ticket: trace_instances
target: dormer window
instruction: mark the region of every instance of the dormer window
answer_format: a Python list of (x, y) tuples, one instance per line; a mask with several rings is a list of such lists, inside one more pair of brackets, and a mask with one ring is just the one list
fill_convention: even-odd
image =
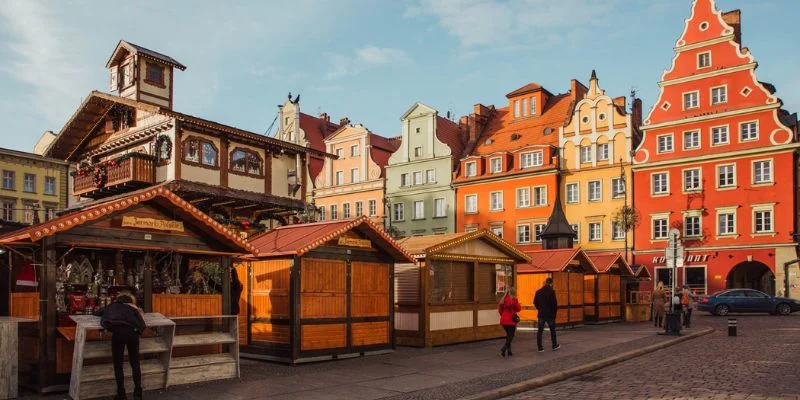
[(537, 151), (533, 152), (522, 153), (520, 156), (521, 168), (530, 168), (539, 166), (543, 165), (543, 155), (542, 151)]
[(469, 162), (465, 163), (465, 176), (468, 177), (473, 177), (477, 175), (477, 163), (474, 161)]
[(129, 61), (122, 66), (122, 77), (123, 75), (122, 84), (122, 88), (126, 88), (134, 84), (133, 78), (134, 74), (134, 66), (132, 61)]
[(523, 99), (522, 100), (522, 111), (523, 115), (528, 113), (528, 100), (529, 99), (525, 98)]
[(530, 97), (530, 113), (531, 115), (535, 115), (537, 113), (536, 109), (537, 107), (536, 101), (536, 97), (532, 97), (534, 96)]
[(520, 106), (520, 102), (519, 100), (515, 100), (514, 103), (514, 118), (519, 118), (521, 114)]
[(262, 166), (261, 157), (254, 151), (238, 148), (231, 152), (231, 161), (230, 170), (233, 172), (256, 176), (261, 176)]
[(164, 77), (164, 68), (154, 63), (148, 62), (146, 64), (146, 72), (145, 81), (148, 83), (159, 86), (165, 86)]

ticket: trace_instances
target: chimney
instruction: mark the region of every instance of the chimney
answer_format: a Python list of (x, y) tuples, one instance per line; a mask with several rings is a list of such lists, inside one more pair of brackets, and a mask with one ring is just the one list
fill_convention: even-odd
[(474, 104), (474, 112), (469, 117), (462, 117), (462, 121), (466, 118), (466, 137), (469, 142), (474, 142), (478, 140), (489, 120), (494, 112), (494, 107), (488, 107), (481, 104)]
[(575, 79), (572, 78), (570, 88), (570, 97), (572, 101), (576, 102), (584, 98), (586, 94), (588, 89), (582, 83)]
[(633, 127), (638, 128), (642, 125), (642, 103), (641, 99), (635, 98), (632, 103), (631, 116)]
[(734, 31), (734, 37), (735, 41), (741, 45), (741, 11), (737, 9), (728, 12), (724, 12), (722, 16), (725, 23), (726, 23), (732, 27)]
[(348, 117), (344, 117), (340, 119), (339, 124), (341, 126), (349, 125), (350, 121)]
[(331, 122), (330, 121), (330, 117), (327, 113), (323, 112), (319, 115), (319, 118), (323, 120), (327, 123)]

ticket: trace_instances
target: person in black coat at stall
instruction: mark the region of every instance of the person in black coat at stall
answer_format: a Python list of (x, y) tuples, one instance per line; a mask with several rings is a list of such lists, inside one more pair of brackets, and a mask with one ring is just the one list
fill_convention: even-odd
[(557, 300), (554, 289), (552, 288), (553, 282), (552, 278), (547, 278), (544, 286), (535, 293), (534, 304), (538, 312), (537, 337), (538, 352), (544, 351), (542, 340), (544, 325), (547, 324), (550, 331), (552, 349), (557, 350), (561, 347), (557, 342), (555, 321), (558, 307)]
[(231, 295), (230, 293), (231, 299), (230, 315), (238, 315), (240, 311), (239, 303), (241, 295), (243, 291), (243, 286), (239, 278), (236, 270), (232, 266), (231, 271)]
[(104, 309), (101, 318), (101, 324), (104, 329), (111, 331), (112, 335), (112, 354), (117, 390), (116, 399), (127, 399), (126, 395), (123, 368), (124, 351), (127, 346), (129, 362), (131, 366), (134, 385), (134, 400), (142, 399), (141, 373), (139, 355), (139, 346), (140, 336), (146, 327), (141, 309), (136, 306), (135, 298), (130, 292), (124, 291), (117, 296), (116, 301)]

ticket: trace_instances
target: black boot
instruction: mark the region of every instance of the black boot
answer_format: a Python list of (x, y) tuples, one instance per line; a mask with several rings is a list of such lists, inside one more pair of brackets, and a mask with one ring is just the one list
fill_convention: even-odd
[(501, 349), (501, 356), (505, 358), (506, 356), (507, 349), (504, 345)]

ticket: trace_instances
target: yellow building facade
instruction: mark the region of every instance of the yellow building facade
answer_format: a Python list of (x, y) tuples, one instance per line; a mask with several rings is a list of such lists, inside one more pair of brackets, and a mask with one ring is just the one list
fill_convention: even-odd
[(32, 223), (37, 220), (43, 221), (53, 217), (57, 211), (67, 208), (68, 191), (67, 184), (68, 164), (59, 160), (43, 157), (36, 154), (0, 148), (0, 170), (2, 181), (0, 185), (0, 220), (5, 222)]
[(632, 222), (631, 211), (624, 219), (622, 210), (627, 206), (632, 207), (633, 194), (629, 184), (632, 180), (631, 171), (631, 151), (639, 141), (638, 125), (641, 118), (641, 102), (635, 99), (630, 114), (626, 109), (626, 100), (624, 96), (612, 98), (600, 88), (596, 73), (592, 71), (588, 89), (582, 99), (575, 104), (571, 117), (559, 131), (560, 163), (561, 176), (560, 183), (561, 199), (568, 220), (577, 234), (576, 245), (587, 251), (602, 251), (625, 252), (633, 244), (632, 229), (625, 229), (625, 221)]

